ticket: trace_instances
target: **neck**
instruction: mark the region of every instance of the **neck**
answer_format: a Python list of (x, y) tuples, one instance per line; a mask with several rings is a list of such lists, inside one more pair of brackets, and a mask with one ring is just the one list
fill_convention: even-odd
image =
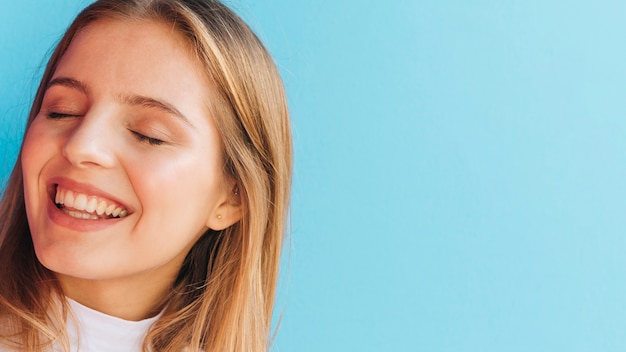
[(146, 278), (139, 277), (117, 278), (113, 280), (91, 280), (56, 274), (65, 295), (66, 296), (90, 308), (106, 314), (130, 321), (137, 321), (152, 317), (158, 314), (162, 308), (162, 304), (174, 280), (157, 280), (148, 274)]

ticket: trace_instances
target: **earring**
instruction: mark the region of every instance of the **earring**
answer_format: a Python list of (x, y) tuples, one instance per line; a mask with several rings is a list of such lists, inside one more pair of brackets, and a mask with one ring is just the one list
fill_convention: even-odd
[(237, 183), (234, 187), (233, 192), (235, 196), (238, 196), (239, 195), (239, 191)]
[(222, 215), (220, 214), (218, 214), (217, 217), (218, 220), (221, 220), (222, 219)]

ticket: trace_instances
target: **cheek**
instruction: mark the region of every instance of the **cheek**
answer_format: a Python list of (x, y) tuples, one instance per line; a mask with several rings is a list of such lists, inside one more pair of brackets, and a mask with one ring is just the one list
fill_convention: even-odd
[(165, 158), (146, 158), (133, 165), (132, 169), (127, 168), (132, 185), (141, 204), (142, 212), (142, 218), (148, 223), (162, 228), (189, 227), (194, 232), (205, 226), (209, 216), (219, 203), (221, 192), (222, 177), (216, 162), (201, 156), (192, 154)]
[(29, 198), (29, 192), (35, 192), (34, 186), (36, 187), (38, 177), (41, 172), (46, 159), (51, 150), (46, 143), (46, 139), (38, 133), (37, 125), (32, 124), (25, 136), (21, 153), (21, 163), (25, 190), (27, 201)]
[(33, 134), (34, 132), (32, 126), (27, 132), (24, 139), (22, 147), (21, 156), (21, 164), (24, 171), (24, 177), (27, 177), (27, 172), (38, 158), (37, 157), (41, 150), (35, 146)]
[(37, 126), (33, 124), (26, 133), (23, 143), (20, 159), (22, 169), (25, 205), (27, 217), (34, 243), (37, 249), (39, 242), (37, 240), (40, 221), (43, 210), (42, 204), (39, 179), (46, 157), (46, 152), (48, 149), (42, 142), (38, 135)]
[(29, 128), (25, 136), (23, 143), (21, 155), (21, 162), (25, 179), (32, 172), (41, 168), (46, 159), (52, 155), (55, 149), (51, 139), (46, 132), (44, 127), (36, 119)]

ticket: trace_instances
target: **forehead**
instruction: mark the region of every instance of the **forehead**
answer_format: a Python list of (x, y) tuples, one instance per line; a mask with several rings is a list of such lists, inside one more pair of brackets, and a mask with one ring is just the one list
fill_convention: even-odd
[[(170, 85), (194, 87), (203, 86), (208, 90), (210, 83), (202, 66), (196, 56), (192, 54), (186, 39), (171, 26), (155, 21), (115, 20), (99, 20), (90, 24), (78, 31), (60, 61), (53, 77), (70, 74), (86, 77), (98, 76), (96, 83), (116, 84), (132, 88), (146, 82), (155, 87), (162, 87)], [(73, 77), (79, 79), (83, 77)]]

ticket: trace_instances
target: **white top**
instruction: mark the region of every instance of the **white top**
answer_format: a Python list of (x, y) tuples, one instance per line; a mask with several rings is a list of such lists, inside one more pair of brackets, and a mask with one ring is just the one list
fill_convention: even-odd
[(128, 321), (99, 312), (82, 305), (71, 299), (67, 298), (68, 303), (72, 313), (68, 314), (66, 326), (71, 348), (71, 352), (88, 352), (92, 351), (103, 352), (141, 352), (143, 340), (149, 328), (160, 317), (158, 315), (152, 318), (139, 321)]

